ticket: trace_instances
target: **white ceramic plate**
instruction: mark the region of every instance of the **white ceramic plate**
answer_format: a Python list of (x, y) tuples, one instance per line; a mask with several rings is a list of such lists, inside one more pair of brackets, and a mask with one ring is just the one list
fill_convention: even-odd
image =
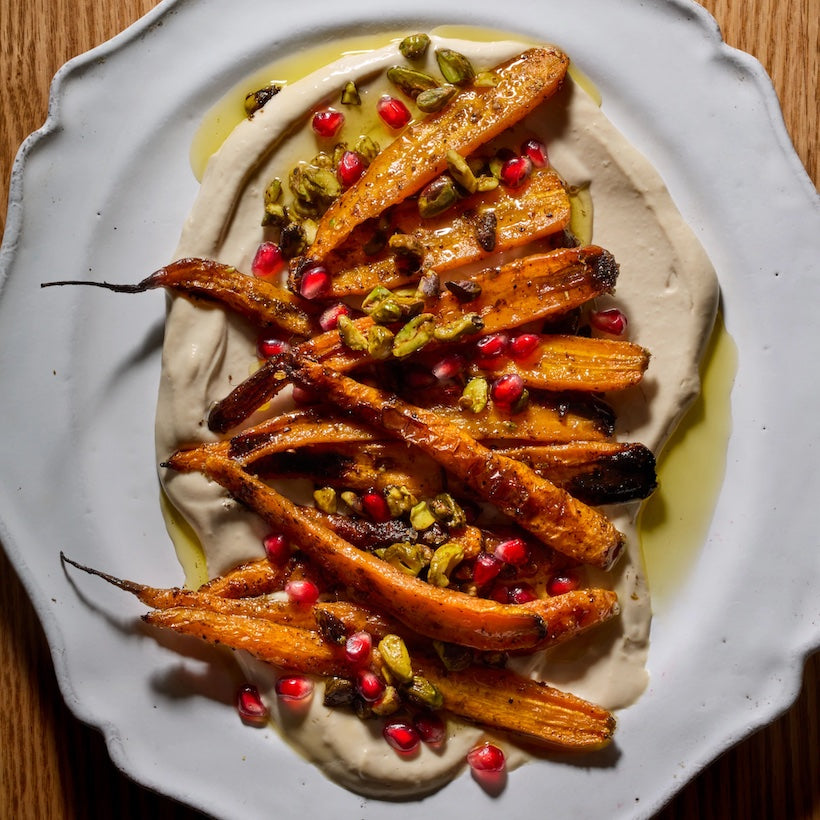
[[(820, 299), (820, 204), (787, 136), (770, 83), (758, 62), (723, 45), (712, 19), (690, 2), (475, 0), (468, 21), (453, 20), (438, 0), (416, 0), (403, 11), (359, 1), (302, 3), (297, 13), (261, 0), (168, 0), (123, 35), (64, 66), (55, 81), (48, 123), (24, 144), (14, 170), (0, 281), (0, 369), (2, 380), (0, 535), (43, 620), (63, 694), (76, 715), (103, 729), (114, 761), (138, 781), (223, 818), (304, 817), (333, 804), (335, 817), (421, 818), (456, 810), (473, 817), (522, 816), (538, 805), (563, 818), (648, 816), (719, 752), (786, 708), (797, 693), (804, 656), (820, 644), (817, 445), (815, 416), (820, 390), (811, 378), (820, 344), (816, 312)], [(181, 579), (160, 515), (154, 474), (153, 423), (165, 302), (159, 292), (130, 298), (83, 289), (40, 291), (41, 280), (82, 277), (134, 282), (169, 258), (197, 188), (188, 166), (188, 148), (202, 114), (232, 86), (261, 63), (309, 44), (374, 29), (422, 30), (456, 21), (531, 35), (563, 46), (602, 91), (605, 112), (657, 167), (719, 270), (727, 328), (740, 349), (726, 477), (711, 528), (690, 577), (654, 620), (649, 692), (620, 716), (617, 744), (601, 762), (532, 764), (514, 772), (503, 795), (491, 799), (466, 776), (422, 803), (368, 802), (328, 782), (269, 731), (248, 731), (228, 706), (235, 683), (233, 668), (183, 642), (181, 655), (133, 627), (142, 606), (100, 583), (73, 582), (62, 571), (57, 552), (126, 577), (173, 585)]]

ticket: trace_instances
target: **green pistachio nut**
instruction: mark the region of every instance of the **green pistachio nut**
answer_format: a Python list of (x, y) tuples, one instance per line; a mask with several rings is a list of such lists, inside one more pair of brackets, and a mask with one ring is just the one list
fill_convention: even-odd
[(333, 514), (337, 512), (337, 497), (336, 490), (331, 487), (322, 487), (314, 491), (313, 495), (315, 506), (324, 513)]
[(458, 93), (457, 85), (447, 84), (429, 89), (421, 92), (415, 99), (416, 105), (423, 113), (434, 113), (443, 109)]
[(479, 192), (487, 192), (493, 190), (499, 186), (499, 180), (497, 177), (489, 175), (482, 175), (477, 178), (477, 186), (476, 190)]
[(464, 559), (464, 554), (462, 546), (455, 542), (447, 542), (435, 550), (430, 563), (427, 576), (428, 583), (438, 587), (447, 587), (450, 583), (450, 575)]
[(398, 518), (408, 513), (418, 502), (414, 495), (404, 486), (390, 485), (385, 492), (385, 498), (392, 517)]
[(345, 678), (335, 677), (325, 678), (323, 705), (329, 708), (335, 708), (348, 706), (352, 705), (357, 693), (356, 687), (353, 681)]
[(247, 117), (251, 118), (255, 113), (263, 107), (281, 90), (281, 86), (272, 84), (247, 94), (244, 100), (244, 109)]
[(305, 232), (302, 226), (299, 222), (288, 222), (282, 229), (280, 237), (280, 249), (283, 256), (287, 259), (292, 259), (303, 254), (308, 246)]
[(433, 645), (436, 652), (445, 668), (449, 671), (460, 671), (469, 667), (473, 662), (473, 654), (471, 650), (460, 645), (447, 642), (437, 641), (433, 641)]
[(337, 326), (340, 338), (343, 344), (350, 349), (356, 351), (360, 351), (367, 350), (368, 344), (367, 338), (351, 319), (346, 316), (340, 316), (338, 322)]
[(388, 685), (377, 701), (371, 705), (373, 714), (384, 717), (394, 714), (402, 707), (402, 701), (399, 692), (396, 687), (392, 685)]
[(459, 400), (459, 406), (474, 413), (482, 412), (487, 407), (489, 400), (489, 385), (486, 379), (481, 377), (474, 377), (467, 382)]
[(389, 289), (381, 285), (378, 285), (367, 294), (363, 300), (361, 306), (364, 312), (369, 314), (372, 309), (382, 301), (391, 297), (392, 293)]
[(406, 645), (400, 636), (391, 633), (384, 636), (378, 644), (378, 649), (383, 661), (389, 670), (393, 678), (403, 683), (411, 683), (413, 675), (410, 657)]
[(450, 176), (468, 193), (474, 193), (477, 189), (477, 180), (472, 170), (466, 160), (457, 152), (453, 150), (448, 150), (446, 154), (446, 159)]
[(393, 66), (387, 70), (387, 79), (409, 98), (416, 99), (420, 93), (438, 87), (438, 81), (430, 75), (414, 68), (403, 66)]
[(473, 300), (477, 298), (481, 295), (482, 289), (480, 283), (474, 280), (451, 280), (445, 283), (446, 288), (453, 294), (460, 303), (465, 303)]
[(396, 334), (393, 345), (393, 355), (398, 358), (403, 358), (421, 349), (433, 339), (433, 331), (435, 324), (435, 317), (429, 313), (422, 313), (409, 320)]
[(437, 341), (446, 342), (456, 341), (466, 336), (472, 335), (479, 332), (483, 329), (484, 325), (483, 321), (477, 313), (469, 313), (450, 322), (438, 325), (434, 328), (433, 335)]
[(341, 500), (354, 512), (358, 514), (362, 514), (362, 505), (359, 497), (354, 491), (346, 490), (340, 493)]
[(394, 338), (394, 334), (387, 328), (377, 324), (373, 326), (368, 330), (367, 339), (367, 352), (374, 360), (381, 360), (389, 358), (392, 354), (392, 349)]
[(440, 523), (452, 529), (456, 529), (466, 524), (466, 515), (461, 507), (449, 493), (441, 493), (428, 503), (431, 511), (436, 520)]
[(435, 53), (439, 68), (447, 82), (457, 86), (464, 86), (469, 84), (475, 78), (475, 71), (471, 63), (467, 57), (457, 51), (450, 49), (437, 49)]
[(415, 675), (412, 680), (411, 684), (405, 689), (405, 693), (410, 701), (418, 705), (434, 710), (440, 709), (443, 704), (443, 697), (440, 691), (426, 678), (419, 675)]
[(476, 74), (473, 81), (473, 85), (477, 87), (496, 87), (500, 81), (500, 77), (496, 72), (490, 71), (483, 71)]
[(436, 523), (436, 519), (426, 501), (420, 501), (410, 509), (410, 522), (412, 527), (420, 532), (428, 529)]
[(368, 166), (378, 154), (380, 150), (379, 145), (370, 137), (366, 135), (361, 135), (357, 140), (354, 146), (353, 150), (363, 157)]
[(388, 547), (376, 550), (376, 554), (383, 560), (392, 566), (413, 577), (418, 576), (429, 564), (432, 554), (428, 547), (422, 544), (407, 542), (398, 542)]
[(418, 208), (421, 218), (429, 218), (440, 215), (456, 203), (458, 199), (458, 194), (452, 178), (448, 175), (442, 175), (431, 182), (420, 192), (418, 199)]
[(430, 37), (424, 33), (417, 33), (406, 36), (399, 44), (399, 50), (402, 55), (409, 60), (417, 60), (424, 56), (430, 44)]
[(348, 106), (356, 106), (361, 105), (361, 98), (356, 83), (351, 80), (346, 83), (342, 90), (340, 100), (341, 104)]

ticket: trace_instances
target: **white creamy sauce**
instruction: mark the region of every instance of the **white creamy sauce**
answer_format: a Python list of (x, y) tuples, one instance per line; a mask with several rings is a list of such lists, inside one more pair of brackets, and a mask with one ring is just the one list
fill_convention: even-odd
[[(551, 163), (570, 185), (589, 185), (594, 207), (593, 241), (613, 252), (621, 268), (615, 296), (598, 301), (620, 305), (630, 319), (629, 339), (649, 349), (653, 358), (641, 385), (609, 398), (617, 413), (617, 436), (623, 440), (643, 442), (657, 454), (699, 389), (698, 363), (714, 321), (718, 295), (716, 278), (705, 253), (676, 209), (658, 174), (610, 123), (587, 93), (569, 79), (562, 90), (516, 128), (516, 134), (538, 135), (547, 144)], [(319, 148), (308, 127), (308, 115), (322, 104), (335, 103), (346, 80), (355, 79), (373, 108), (385, 68), (403, 61), (394, 44), (374, 51), (349, 55), (285, 88), (251, 119), (241, 122), (207, 165), (198, 197), (184, 227), (175, 257), (204, 256), (249, 272), (256, 248), (265, 237), (260, 221), (264, 188), (275, 175), (284, 179), (294, 163), (312, 157)], [(479, 729), (448, 720), (449, 735), (444, 748), (433, 750), (423, 746), (413, 758), (400, 757), (382, 740), (379, 721), (364, 722), (342, 711), (324, 708), (320, 687), (306, 711), (294, 712), (271, 701), (274, 717), (287, 740), (338, 782), (361, 793), (396, 797), (434, 791), (463, 768), (466, 752), (485, 734)], [(587, 635), (532, 658), (517, 661), (517, 668), (611, 709), (627, 707), (647, 686), (646, 660), (651, 612), (635, 525), (638, 503), (607, 511), (628, 540), (628, 550), (611, 573), (588, 571), (590, 583), (615, 588), (621, 603), (621, 616)], [(172, 297), (167, 320), (156, 428), (157, 455), (160, 461), (179, 446), (214, 438), (205, 422), (209, 407), (247, 377), (255, 360), (256, 332), (222, 310)], [(233, 502), (219, 486), (196, 474), (162, 474), (168, 497), (189, 522), (202, 543), (211, 577), (263, 553), (261, 540), (268, 528), (257, 517)], [(478, 70), (490, 68), (522, 51), (528, 44), (512, 42), (483, 43), (435, 38), (433, 47), (446, 45), (470, 56)], [(363, 130), (377, 128), (373, 120), (356, 121), (355, 109), (345, 109), (347, 128), (338, 138), (353, 141)], [(243, 657), (248, 675), (271, 692), (274, 671)], [(527, 757), (503, 740), (510, 766)], [(383, 134), (373, 134), (382, 147), (388, 142)]]

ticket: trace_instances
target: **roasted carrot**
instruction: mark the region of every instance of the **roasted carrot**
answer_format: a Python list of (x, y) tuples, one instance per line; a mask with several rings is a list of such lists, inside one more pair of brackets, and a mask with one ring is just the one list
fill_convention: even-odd
[(499, 83), (493, 87), (471, 87), (464, 90), (445, 108), (410, 126), (376, 156), (364, 175), (333, 202), (320, 221), (315, 239), (307, 254), (311, 260), (321, 261), (348, 236), (357, 225), (380, 214), (418, 191), (447, 168), (446, 152), (453, 150), (466, 157), (484, 143), (522, 119), (559, 88), (570, 62), (564, 53), (554, 48), (533, 48), (495, 68)]

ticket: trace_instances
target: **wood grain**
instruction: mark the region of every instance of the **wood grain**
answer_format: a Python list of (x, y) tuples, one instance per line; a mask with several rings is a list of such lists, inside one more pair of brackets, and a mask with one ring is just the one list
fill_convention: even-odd
[[(192, 820), (203, 815), (136, 786), (114, 768), (97, 733), (75, 720), (62, 702), (43, 635), (32, 608), (5, 555), (0, 551), (0, 716), (0, 817), (21, 820), (93, 820), (101, 818)], [(729, 751), (688, 785), (658, 816), (663, 819), (782, 818), (786, 820), (820, 820), (820, 655), (808, 661), (801, 697), (783, 717)], [(155, 6), (154, 0), (3, 0), (0, 17), (0, 178), (4, 187), (0, 205), (0, 222), (5, 223), (9, 173), (18, 145), (45, 120), (50, 79), (63, 62), (113, 36)], [(726, 42), (756, 56), (772, 77), (795, 148), (814, 182), (818, 185), (818, 72), (820, 9), (817, 0), (704, 0), (703, 5), (717, 18)]]

